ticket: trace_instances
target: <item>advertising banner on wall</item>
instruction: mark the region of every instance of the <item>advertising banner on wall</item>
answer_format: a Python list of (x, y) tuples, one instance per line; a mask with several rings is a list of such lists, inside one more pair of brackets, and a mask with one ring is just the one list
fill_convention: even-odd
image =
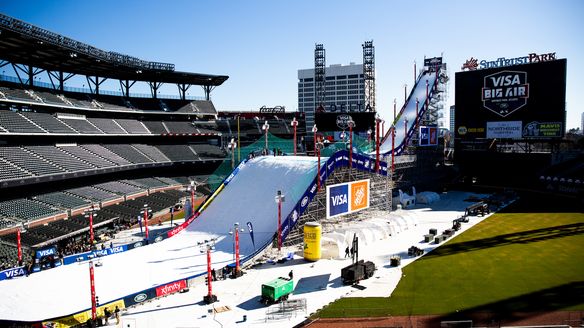
[(438, 128), (434, 126), (420, 126), (419, 129), (419, 146), (437, 146), (438, 144)]
[(534, 60), (530, 63), (460, 72), (456, 73), (455, 92), (456, 113), (455, 118), (455, 137), (463, 142), (472, 142), (477, 139), (492, 138), (509, 138), (513, 139), (542, 138), (561, 138), (564, 134), (565, 120), (566, 69), (567, 65), (566, 58), (557, 60), (539, 61)]
[(327, 214), (327, 218), (330, 218), (359, 211), (369, 207), (370, 179), (356, 181), (327, 186), (327, 204), (326, 208)]

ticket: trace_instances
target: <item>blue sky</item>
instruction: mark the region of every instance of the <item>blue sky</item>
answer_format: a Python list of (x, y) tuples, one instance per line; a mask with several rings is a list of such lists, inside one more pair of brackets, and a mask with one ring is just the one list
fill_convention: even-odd
[[(454, 103), (454, 75), (467, 58), (494, 59), (501, 57), (513, 58), (533, 53), (556, 52), (558, 58), (568, 58), (567, 91), (567, 128), (578, 127), (584, 107), (578, 96), (584, 86), (584, 1), (575, 0), (463, 1), (348, 1), (344, 0), (248, 1), (153, 1), (141, 0), (111, 1), (1, 0), (0, 12), (108, 51), (120, 52), (147, 60), (174, 63), (179, 71), (229, 75), (230, 79), (211, 94), (218, 110), (254, 110), (262, 106), (285, 105), (288, 111), (297, 109), (297, 69), (313, 67), (314, 43), (324, 43), (327, 64), (362, 63), (362, 41), (373, 40), (375, 46), (377, 101), (378, 110), (385, 119), (391, 116), (393, 99), (403, 100), (403, 84), (411, 85), (413, 78), (413, 62), (421, 63), (425, 55), (429, 57), (443, 55), (451, 77), (448, 106)], [(175, 86), (166, 86), (163, 93), (177, 94)], [(202, 90), (194, 88), (191, 95), (202, 95)], [(117, 90), (118, 86), (112, 83), (111, 90)]]

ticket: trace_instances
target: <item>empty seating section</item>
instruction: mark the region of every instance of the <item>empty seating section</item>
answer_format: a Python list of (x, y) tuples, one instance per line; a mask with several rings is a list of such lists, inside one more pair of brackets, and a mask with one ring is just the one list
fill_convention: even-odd
[(84, 118), (71, 118), (61, 117), (60, 120), (77, 131), (84, 134), (103, 134), (103, 132), (101, 131), (89, 122)]
[(104, 145), (105, 148), (135, 164), (144, 163), (152, 163), (153, 161), (146, 156), (130, 145), (124, 144), (110, 144), (108, 145)]
[(119, 197), (117, 194), (110, 192), (102, 190), (89, 186), (85, 187), (81, 187), (66, 190), (66, 192), (80, 197), (89, 199), (98, 202), (115, 199)]
[(46, 161), (42, 158), (36, 156), (20, 147), (10, 146), (6, 147), (0, 147), (0, 158), (13, 164), (37, 176), (47, 175), (66, 172), (64, 170)]
[(0, 126), (9, 132), (16, 133), (47, 133), (16, 112), (5, 110), (0, 110)]
[(93, 165), (99, 168), (112, 167), (117, 166), (113, 163), (105, 159), (86, 149), (79, 146), (61, 146), (62, 150)]
[(5, 161), (1, 158), (0, 159), (0, 180), (8, 180), (21, 178), (30, 177), (32, 176), (32, 173), (29, 173), (18, 167)]
[(133, 185), (144, 188), (156, 188), (168, 186), (167, 184), (157, 179), (153, 178), (141, 178), (139, 179), (125, 180), (125, 183), (126, 182)]
[(133, 144), (132, 146), (151, 159), (156, 162), (169, 162), (170, 160), (157, 148), (153, 146), (141, 144)]
[(53, 163), (69, 172), (81, 171), (95, 169), (96, 167), (73, 156), (68, 153), (64, 152), (60, 147), (52, 146), (27, 146), (24, 148), (45, 158), (48, 158)]
[(193, 126), (201, 132), (199, 133), (215, 133), (219, 132), (219, 128), (217, 123), (213, 121), (209, 122), (195, 122), (197, 121), (193, 122)]
[(125, 130), (120, 127), (113, 119), (105, 118), (88, 118), (87, 120), (90, 122), (102, 131), (107, 134), (128, 134)]
[(33, 101), (38, 102), (34, 99), (22, 89), (5, 87), (0, 87), (0, 91), (9, 99), (14, 100), (25, 101), (29, 102)]
[(212, 102), (208, 101), (192, 101), (187, 104), (179, 108), (178, 111), (181, 112), (197, 113), (206, 114), (216, 114), (217, 112)]
[(114, 193), (122, 195), (129, 195), (144, 191), (144, 189), (136, 186), (117, 181), (113, 181), (111, 182), (102, 183), (94, 185), (94, 187)]
[(161, 181), (166, 184), (171, 186), (174, 185), (181, 185), (182, 183), (175, 180), (175, 179), (163, 177), (157, 177), (156, 179)]
[(81, 197), (70, 194), (63, 192), (59, 191), (57, 192), (47, 193), (38, 195), (32, 198), (39, 201), (50, 205), (54, 207), (68, 209), (74, 209), (91, 205), (91, 201)]
[(170, 134), (171, 133), (182, 133), (180, 134), (187, 133), (185, 134), (199, 133), (195, 127), (189, 122), (166, 121), (165, 121), (164, 124), (167, 128)]
[(131, 163), (127, 160), (109, 150), (102, 146), (100, 145), (91, 144), (87, 145), (82, 145), (81, 147), (91, 152), (108, 160), (109, 161), (121, 166), (126, 165), (130, 165)]
[(61, 121), (50, 114), (46, 113), (28, 112), (21, 112), (20, 114), (27, 117), (27, 118), (35, 123), (42, 128), (50, 133), (61, 133), (76, 134), (77, 132), (73, 130)]
[(20, 221), (6, 217), (0, 215), (0, 229), (8, 228), (11, 227), (15, 226), (20, 223)]
[(69, 105), (69, 104), (64, 101), (56, 95), (52, 93), (48, 92), (35, 90), (34, 93), (36, 95), (43, 99), (43, 102), (48, 103), (50, 103), (63, 106), (64, 105), (70, 106)]
[(132, 134), (151, 134), (145, 126), (141, 122), (137, 120), (127, 119), (115, 119), (116, 122), (125, 130), (129, 133)]
[(268, 120), (268, 123), (270, 127), (269, 129), (270, 133), (277, 135), (288, 134), (289, 134), (286, 124), (284, 120)]
[(223, 159), (227, 154), (217, 146), (206, 144), (192, 144), (190, 147), (196, 152), (201, 159), (209, 158), (214, 159)]
[(164, 134), (169, 132), (165, 127), (161, 121), (143, 121), (143, 123), (148, 129), (152, 134)]
[(215, 123), (217, 125), (217, 129), (221, 132), (227, 134), (232, 134), (237, 133), (237, 123), (235, 120), (235, 130), (232, 131), (230, 127), (229, 121), (225, 120), (216, 120)]
[(13, 217), (23, 222), (24, 222), (61, 213), (64, 212), (48, 205), (32, 200), (20, 198), (20, 199), (9, 200), (0, 202), (0, 214), (6, 217)]
[(186, 145), (158, 145), (157, 148), (168, 157), (171, 161), (198, 161), (199, 157)]

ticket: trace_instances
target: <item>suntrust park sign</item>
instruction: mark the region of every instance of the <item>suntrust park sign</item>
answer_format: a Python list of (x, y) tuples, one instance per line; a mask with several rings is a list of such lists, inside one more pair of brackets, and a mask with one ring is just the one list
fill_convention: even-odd
[(538, 55), (537, 53), (531, 53), (526, 56), (513, 58), (509, 58), (501, 57), (493, 61), (481, 60), (472, 57), (465, 62), (462, 66), (461, 70), (472, 70), (494, 68), (516, 65), (521, 64), (536, 63), (540, 62), (556, 60), (556, 53), (554, 52), (552, 53), (542, 54)]

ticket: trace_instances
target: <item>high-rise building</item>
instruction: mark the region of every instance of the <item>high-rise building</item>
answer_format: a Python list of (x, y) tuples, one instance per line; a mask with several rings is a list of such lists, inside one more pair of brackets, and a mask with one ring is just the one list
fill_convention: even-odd
[(451, 105), (453, 106), (450, 106), (450, 114), (449, 123), (450, 121), (449, 129), (452, 134), (454, 134), (455, 124), (455, 105)]
[[(331, 65), (325, 69), (325, 101), (324, 106), (327, 111), (341, 110), (348, 111), (364, 111), (369, 108), (369, 104), (365, 104), (365, 84), (362, 64), (351, 63), (344, 66), (340, 64)], [(307, 132), (311, 131), (314, 124), (314, 117), (315, 109), (320, 105), (315, 102), (315, 68), (298, 70), (298, 110), (305, 113), (306, 129)]]

